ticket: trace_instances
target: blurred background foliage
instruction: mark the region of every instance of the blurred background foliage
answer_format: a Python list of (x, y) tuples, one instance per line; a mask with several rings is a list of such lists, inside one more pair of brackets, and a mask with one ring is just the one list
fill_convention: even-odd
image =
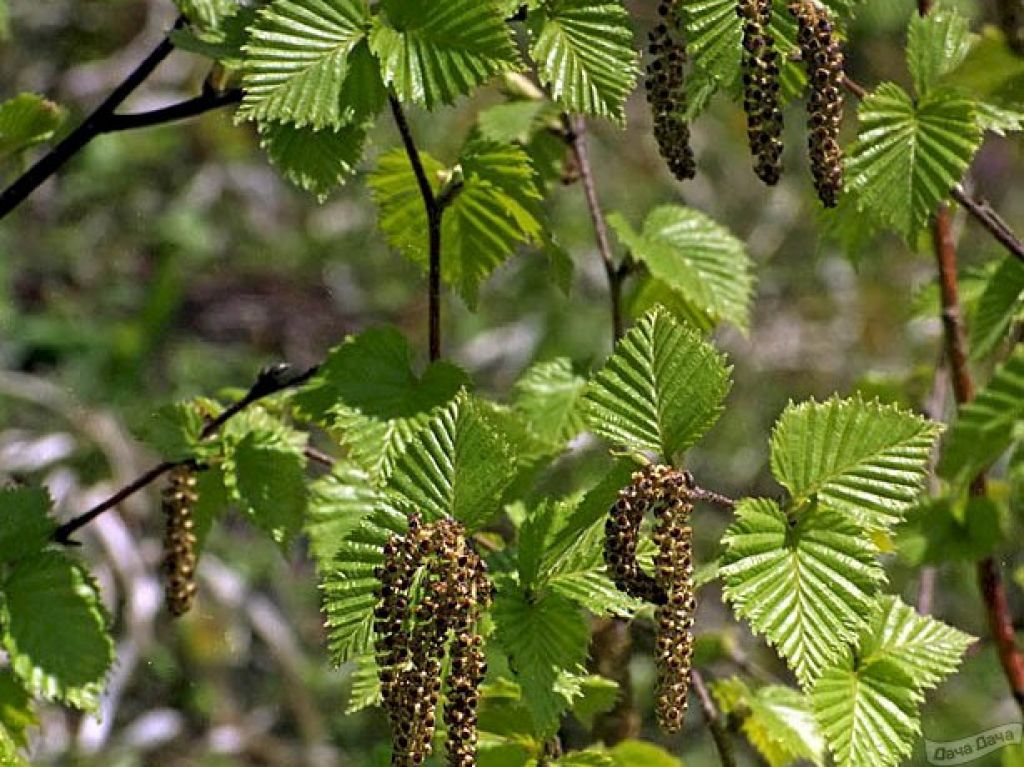
[[(139, 440), (156, 408), (170, 400), (243, 387), (267, 361), (312, 364), (345, 335), (386, 322), (399, 326), (419, 349), (426, 346), (425, 278), (389, 247), (375, 228), (375, 211), (363, 179), (376, 154), (399, 144), (390, 122), (380, 119), (362, 172), (320, 206), (270, 169), (252, 131), (221, 111), (181, 124), (100, 137), (0, 226), (0, 477), (46, 481), (66, 516), (84, 508), (152, 460)], [(637, 225), (659, 203), (680, 202), (708, 213), (746, 241), (757, 264), (757, 295), (749, 336), (725, 327), (715, 338), (736, 367), (726, 416), (690, 458), (702, 485), (733, 495), (778, 495), (766, 467), (768, 431), (787, 401), (859, 391), (942, 417), (953, 405), (931, 392), (941, 341), (930, 242), (913, 251), (892, 234), (862, 242), (853, 251), (832, 237), (809, 182), (798, 110), (787, 113), (787, 175), (772, 191), (757, 183), (750, 171), (743, 112), (719, 96), (693, 129), (700, 176), (684, 186), (673, 182), (658, 157), (642, 95), (631, 99), (626, 133), (594, 120), (590, 138), (603, 206)], [(37, 764), (96, 766), (361, 765), (381, 763), (387, 728), (379, 711), (345, 716), (350, 673), (327, 668), (312, 564), (300, 549), (287, 558), (241, 524), (221, 527), (205, 558), (200, 610), (173, 626), (162, 613), (154, 573), (160, 534), (155, 495), (140, 497), (90, 531), (84, 541), (117, 622), (120, 659), (102, 722), (53, 709), (44, 713), (35, 750)], [(446, 353), (470, 371), (480, 389), (502, 397), (529, 362), (562, 354), (589, 369), (611, 350), (605, 279), (579, 187), (558, 184), (546, 202), (556, 234), (576, 267), (568, 296), (557, 285), (544, 255), (524, 250), (485, 285), (476, 314), (450, 294), (445, 307)], [(66, 107), (69, 127), (101, 99), (169, 26), (176, 11), (167, 1), (10, 0), (11, 40), (0, 44), (0, 99), (33, 90)], [(924, 735), (948, 741), (1016, 718), (991, 646), (984, 640), (923, 712)], [(913, 2), (867, 0), (850, 30), (848, 71), (858, 83), (909, 82), (902, 49)], [(970, 180), (1018, 230), (1024, 229), (1024, 143), (989, 135)], [(750, 662), (784, 676), (784, 668), (733, 621), (711, 586), (704, 594), (697, 624), (711, 669), (727, 676), (736, 666), (715, 658), (751, 651)], [(496, 86), (432, 114), (412, 114), (420, 147), (442, 160), (452, 161), (481, 109), (502, 99)], [(947, 563), (939, 571), (934, 614), (975, 635), (987, 635), (968, 563)], [(176, 52), (128, 105), (145, 110), (195, 94), (207, 73), (207, 60)], [(966, 291), (1003, 256), (997, 245), (973, 223), (956, 218)], [(662, 742), (692, 766), (717, 763), (696, 715), (682, 738)], [(554, 490), (607, 465), (593, 447), (567, 457), (549, 480)], [(653, 669), (639, 652), (634, 677), (648, 737), (657, 741), (649, 694)], [(703, 509), (697, 518), (698, 551), (712, 555), (727, 518)], [(891, 555), (893, 585), (912, 603), (917, 587), (905, 550)], [(632, 1), (638, 44), (656, 15), (654, 1)], [(988, 2), (957, 2), (980, 26), (994, 18)], [(1005, 750), (990, 763), (1023, 764), (1024, 756)], [(639, 632), (640, 649), (653, 640)]]

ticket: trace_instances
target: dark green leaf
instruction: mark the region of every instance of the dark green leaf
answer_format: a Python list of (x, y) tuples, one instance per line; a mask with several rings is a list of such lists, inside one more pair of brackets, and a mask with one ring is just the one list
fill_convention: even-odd
[(36, 555), (47, 543), (55, 528), (54, 522), (49, 517), (52, 501), (47, 491), (41, 488), (16, 488), (0, 488), (0, 563), (9, 563)]

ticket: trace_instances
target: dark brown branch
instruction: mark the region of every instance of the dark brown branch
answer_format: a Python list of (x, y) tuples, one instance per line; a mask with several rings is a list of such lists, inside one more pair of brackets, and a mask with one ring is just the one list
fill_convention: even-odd
[(717, 707), (709, 692), (700, 672), (695, 667), (691, 672), (691, 682), (701, 706), (707, 724), (719, 754), (719, 758), (723, 767), (736, 767), (736, 760), (732, 743)]
[(691, 497), (697, 501), (703, 501), (727, 510), (734, 510), (737, 504), (736, 501), (721, 494), (699, 487), (694, 487), (691, 492)]
[(431, 181), (428, 177), (400, 101), (395, 94), (391, 92), (389, 99), (392, 113), (403, 142), (404, 147), (418, 184), (426, 213), (428, 226), (428, 245), (429, 259), (428, 282), (429, 322), (429, 355), (431, 362), (440, 359), (442, 351), (441, 326), (441, 252), (442, 222), (445, 204), (453, 197), (446, 197), (443, 203), (434, 192)]
[(586, 139), (586, 121), (581, 115), (573, 118), (565, 116), (565, 135), (573, 152), (579, 172), (599, 251), (608, 280), (614, 338), (617, 340), (623, 336), (625, 330), (622, 306), (622, 287), (629, 270), (622, 270), (616, 266), (613, 255), (607, 226), (598, 197)]
[(242, 89), (234, 88), (222, 92), (206, 91), (198, 96), (179, 103), (140, 113), (111, 115), (103, 127), (101, 133), (111, 133), (144, 128), (166, 124), (194, 117), (222, 107), (239, 103), (244, 95)]
[[(200, 440), (206, 440), (216, 434), (225, 423), (259, 400), (290, 388), (300, 386), (314, 376), (318, 370), (319, 365), (298, 373), (288, 365), (277, 365), (263, 369), (245, 396), (227, 408), (205, 426), (200, 435)], [(175, 461), (162, 461), (105, 500), (78, 516), (59, 526), (52, 535), (52, 541), (65, 546), (79, 545), (70, 537), (104, 513), (151, 484), (178, 466), (198, 464), (192, 457)]]

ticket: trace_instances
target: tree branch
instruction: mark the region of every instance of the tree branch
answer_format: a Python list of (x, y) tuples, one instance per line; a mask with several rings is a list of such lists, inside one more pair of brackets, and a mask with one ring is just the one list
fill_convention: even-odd
[(691, 671), (691, 682), (700, 703), (707, 724), (719, 754), (720, 761), (723, 767), (736, 767), (737, 764), (732, 744), (717, 707), (707, 688), (702, 674), (694, 667)]
[[(241, 98), (240, 92), (234, 90), (221, 93), (206, 91), (200, 96), (177, 105), (136, 115), (117, 115), (116, 110), (156, 69), (175, 48), (168, 35), (148, 55), (109, 95), (85, 120), (0, 194), (0, 219), (4, 218), (97, 136), (112, 132), (152, 126), (193, 116), (236, 102)], [(173, 28), (178, 29), (185, 23), (184, 17), (179, 17)]]
[[(290, 388), (301, 386), (318, 372), (319, 365), (298, 373), (290, 366), (282, 364), (269, 367), (261, 371), (245, 396), (227, 408), (204, 427), (200, 434), (200, 440), (206, 440), (213, 436), (231, 419), (259, 400)], [(154, 466), (108, 498), (82, 514), (57, 527), (51, 537), (54, 542), (67, 546), (79, 545), (71, 536), (110, 509), (116, 506), (132, 495), (148, 486), (176, 467), (187, 465), (197, 465), (195, 459), (187, 458), (175, 461), (164, 461)]]
[[(428, 227), (429, 270), (428, 275), (429, 325), (429, 357), (432, 362), (440, 359), (442, 350), (441, 327), (441, 274), (442, 220), (445, 206), (434, 193), (432, 184), (428, 177), (401, 104), (396, 95), (392, 91), (389, 95), (390, 107), (419, 187), (427, 217)], [(445, 204), (452, 199), (453, 194), (445, 197)]]

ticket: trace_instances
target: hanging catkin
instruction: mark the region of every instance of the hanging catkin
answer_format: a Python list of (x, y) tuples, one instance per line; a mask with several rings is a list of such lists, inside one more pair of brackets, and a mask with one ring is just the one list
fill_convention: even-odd
[(646, 68), (645, 88), (652, 115), (654, 134), (661, 154), (674, 176), (680, 180), (693, 178), (696, 172), (694, 156), (690, 143), (690, 130), (686, 118), (687, 106), (684, 75), (686, 54), (680, 31), (681, 27), (678, 8), (681, 0), (663, 0), (658, 5), (659, 23), (650, 31), (648, 49), (650, 60)]
[(771, 0), (738, 0), (737, 13), (742, 21), (742, 72), (744, 91), (744, 109), (747, 115), (749, 144), (755, 161), (754, 166), (756, 175), (769, 186), (777, 184), (781, 175), (782, 140), (783, 120), (779, 97), (780, 87), (779, 54), (775, 46), (775, 41), (769, 30), (772, 4)]
[(197, 562), (196, 547), (192, 509), (198, 499), (196, 488), (196, 477), (191, 467), (179, 466), (171, 471), (162, 498), (162, 506), (165, 517), (165, 534), (163, 544), (162, 572), (165, 583), (165, 598), (169, 613), (179, 618), (190, 610), (196, 594), (195, 571)]

